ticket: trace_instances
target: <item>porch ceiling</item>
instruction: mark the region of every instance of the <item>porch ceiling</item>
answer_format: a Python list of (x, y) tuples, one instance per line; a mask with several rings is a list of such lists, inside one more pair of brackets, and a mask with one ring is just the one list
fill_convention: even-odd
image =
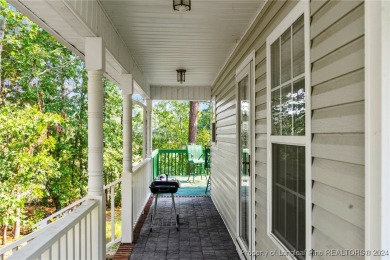
[[(227, 1), (221, 0), (193, 0), (191, 12), (181, 13), (173, 11), (172, 0), (100, 0), (105, 11), (114, 26), (129, 49), (133, 57), (147, 78), (150, 85), (159, 86), (211, 86), (220, 69), (263, 5), (265, 1), (253, 0), (231, 0)], [(181, 85), (176, 80), (176, 68), (183, 68), (187, 69), (186, 82)]]

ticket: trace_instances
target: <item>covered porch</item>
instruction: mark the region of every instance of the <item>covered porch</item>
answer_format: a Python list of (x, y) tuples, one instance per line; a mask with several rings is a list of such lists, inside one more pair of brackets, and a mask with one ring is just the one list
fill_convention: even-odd
[[(28, 1), (10, 0), (13, 6), (50, 33), (71, 50), (85, 60), (88, 77), (88, 195), (37, 224), (38, 230), (9, 245), (0, 250), (0, 259), (105, 259), (106, 249), (117, 243), (132, 243), (134, 239), (134, 227), (142, 214), (151, 194), (148, 187), (153, 177), (152, 128), (151, 121), (153, 100), (188, 100), (211, 101), (211, 86), (222, 66), (264, 3), (255, 1), (236, 5), (243, 7), (239, 12), (228, 3), (223, 3), (226, 9), (219, 22), (210, 27), (210, 23), (208, 6), (201, 6), (193, 13), (180, 13), (173, 11), (171, 3), (152, 2), (154, 14), (149, 13), (151, 3), (146, 4), (142, 1), (117, 2), (107, 1)], [(166, 257), (169, 257), (169, 243), (174, 244), (178, 239), (182, 242), (173, 259), (187, 253), (187, 257), (196, 258), (237, 255), (236, 247), (228, 230), (210, 198), (178, 198), (179, 213), (183, 216), (179, 233), (172, 233), (172, 241), (169, 236)], [(103, 179), (103, 121), (104, 91), (102, 82), (104, 75), (120, 86), (123, 98), (123, 170), (122, 177), (104, 186)], [(132, 166), (132, 106), (134, 93), (145, 97), (146, 102), (140, 105), (144, 109), (143, 130), (143, 161), (136, 166)], [(158, 252), (151, 249), (151, 242), (156, 235), (166, 241), (165, 230), (157, 231), (149, 234), (142, 230), (134, 254), (143, 254), (144, 260), (154, 252), (157, 258)], [(121, 185), (121, 217), (121, 237), (115, 237), (115, 189)], [(159, 29), (149, 25), (148, 19), (153, 19), (153, 15), (167, 21), (169, 26), (161, 25), (160, 32), (153, 36)], [(106, 243), (106, 208), (110, 208), (111, 240)], [(233, 13), (241, 22), (228, 29), (221, 30), (226, 20), (234, 21)], [(177, 82), (176, 69), (186, 69), (187, 73), (185, 82)], [(136, 21), (113, 21), (117, 17), (139, 19)], [(137, 25), (127, 33), (123, 26), (129, 23)], [(184, 56), (176, 53), (172, 48), (187, 52)], [(179, 31), (175, 31), (176, 21), (180, 21)], [(211, 4), (214, 9), (220, 8), (216, 2)], [(218, 252), (227, 249), (229, 254)], [(140, 251), (140, 247), (146, 242), (144, 249)], [(188, 38), (183, 37), (187, 32)]]
[[(105, 259), (107, 248), (116, 243), (134, 243), (134, 228), (150, 198), (149, 184), (152, 180), (153, 154), (151, 121), (153, 100), (211, 100), (215, 107), (213, 125), (216, 135), (211, 145), (212, 198), (178, 198), (179, 210), (183, 216), (183, 229), (178, 233), (173, 229), (162, 229), (148, 234), (148, 219), (141, 230), (133, 258), (196, 258), (219, 257), (221, 248), (242, 259), (267, 258), (278, 252), (281, 259), (327, 259), (329, 250), (356, 250), (371, 254), (350, 256), (362, 259), (376, 259), (374, 252), (383, 249), (388, 259), (390, 247), (389, 172), (389, 141), (389, 60), (383, 59), (389, 52), (389, 35), (385, 30), (390, 24), (390, 1), (305, 1), (238, 1), (193, 1), (190, 9), (183, 1), (139, 0), (121, 1), (105, 0), (9, 0), (12, 5), (46, 30), (85, 61), (88, 77), (88, 196), (42, 221), (39, 230), (0, 250), (0, 259), (7, 252), (14, 259)], [(103, 183), (103, 75), (120, 86), (123, 97), (123, 172), (121, 178), (107, 185)], [(132, 166), (132, 106), (134, 93), (144, 96), (144, 119), (143, 162)], [(122, 186), (122, 237), (111, 234), (111, 241), (106, 242), (105, 208), (114, 209), (115, 186)], [(111, 213), (110, 225), (115, 226), (115, 214)], [(174, 11), (176, 1), (181, 4), (180, 11)]]

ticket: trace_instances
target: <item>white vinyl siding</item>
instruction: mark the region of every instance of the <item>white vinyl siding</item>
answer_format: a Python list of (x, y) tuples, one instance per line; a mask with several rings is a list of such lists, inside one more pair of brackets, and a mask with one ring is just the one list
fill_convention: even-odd
[(363, 1), (320, 1), (321, 4), (313, 3), (311, 8), (312, 16), (311, 36), (312, 46), (310, 55), (312, 66), (312, 131), (313, 135), (312, 148), (313, 163), (312, 170), (312, 177), (314, 181), (312, 194), (313, 208), (313, 249), (320, 251), (328, 249), (364, 249), (364, 97), (364, 6)]
[[(311, 20), (310, 30), (311, 36), (311, 51), (310, 49), (312, 88), (311, 102), (312, 108), (312, 152), (313, 208), (312, 217), (313, 221), (312, 248), (321, 251), (332, 249), (364, 248), (364, 230), (362, 224), (364, 213), (364, 47), (364, 1), (330, 1), (314, 0), (310, 2)], [(256, 251), (279, 250), (267, 235), (267, 158), (266, 65), (266, 39), (269, 35), (298, 2), (294, 1), (267, 1), (263, 9), (221, 71), (212, 88), (212, 95), (216, 95), (217, 109), (217, 143), (212, 146), (213, 199), (234, 238), (235, 236), (237, 214), (233, 206), (236, 202), (235, 194), (230, 191), (235, 190), (236, 163), (235, 128), (235, 70), (254, 48), (256, 52), (255, 77), (255, 156), (256, 160), (255, 177), (255, 225)], [(271, 259), (285, 259), (285, 257), (275, 257)], [(226, 141), (229, 136), (233, 143)]]

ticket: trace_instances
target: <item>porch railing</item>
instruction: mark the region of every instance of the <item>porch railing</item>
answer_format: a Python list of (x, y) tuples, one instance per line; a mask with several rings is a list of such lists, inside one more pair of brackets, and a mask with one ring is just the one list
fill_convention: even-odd
[(14, 252), (8, 259), (69, 259), (99, 259), (98, 250), (99, 246), (96, 237), (98, 237), (98, 229), (94, 227), (98, 226), (98, 213), (99, 209), (97, 200), (87, 200), (75, 210), (64, 217), (29, 235), (2, 249), (0, 253), (1, 258), (5, 259), (3, 250), (13, 250), (9, 247), (17, 248), (14, 244), (20, 244), (21, 240), (25, 243), (32, 240), (24, 246), (22, 250)]
[(153, 178), (155, 178), (161, 174), (169, 173), (169, 176), (178, 176), (187, 174), (187, 168), (188, 154), (186, 149), (158, 149), (153, 151), (152, 157), (153, 163)]
[[(179, 176), (188, 174), (188, 154), (186, 149), (155, 149), (152, 154), (153, 179), (162, 174), (168, 173), (170, 177), (171, 176)], [(209, 164), (209, 159), (207, 154), (210, 154), (210, 148), (206, 148), (203, 150), (203, 154), (205, 157), (205, 165)]]
[[(110, 239), (106, 244), (106, 248), (108, 248), (117, 243), (121, 241), (121, 236), (115, 237), (115, 225), (116, 221), (115, 216), (115, 197), (116, 193), (115, 192), (115, 188), (121, 184), (122, 180), (122, 178), (120, 178), (104, 186), (105, 194), (109, 195), (108, 196), (106, 201), (110, 203), (110, 221), (109, 225), (111, 226), (111, 230)], [(107, 208), (108, 204), (107, 206), (106, 204), (106, 210)], [(106, 238), (107, 236), (109, 234), (106, 234)]]
[[(98, 239), (99, 225), (98, 221), (99, 211), (99, 201), (85, 197), (80, 200), (46, 218), (35, 225), (39, 229), (20, 239), (0, 249), (0, 260), (9, 259), (98, 259), (99, 245)], [(148, 187), (151, 181), (151, 175), (152, 167), (150, 158), (145, 160), (133, 168), (133, 211), (133, 228), (141, 215), (150, 195), (150, 191)], [(121, 236), (115, 237), (115, 223), (119, 220), (115, 218), (115, 188), (122, 184), (122, 177), (113, 182), (104, 186), (105, 191), (108, 195), (107, 200), (110, 205), (110, 210), (111, 216), (109, 225), (111, 225), (111, 239), (105, 244), (107, 248), (121, 241)]]
[(150, 158), (145, 160), (133, 168), (133, 229), (142, 213), (143, 215), (144, 208), (150, 196), (150, 191), (149, 186), (151, 182), (151, 174), (152, 169), (151, 162)]

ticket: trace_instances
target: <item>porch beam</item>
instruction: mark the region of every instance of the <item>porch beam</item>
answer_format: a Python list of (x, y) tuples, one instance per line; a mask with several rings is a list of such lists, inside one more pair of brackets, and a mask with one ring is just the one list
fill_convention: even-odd
[(123, 101), (123, 117), (122, 121), (123, 127), (123, 161), (122, 184), (121, 192), (122, 202), (122, 227), (121, 225), (122, 233), (122, 243), (132, 243), (133, 239), (133, 191), (132, 168), (132, 96), (133, 84), (132, 75), (125, 74), (122, 75), (121, 88), (128, 91), (122, 91)]
[(103, 174), (103, 112), (104, 100), (103, 96), (104, 92), (103, 87), (103, 75), (105, 68), (105, 50), (102, 38), (98, 37), (86, 37), (85, 42), (86, 55), (85, 53), (86, 68), (88, 76), (88, 195), (93, 198), (99, 201), (98, 224), (98, 239), (98, 243), (92, 243), (92, 252), (98, 252), (98, 259), (105, 259), (106, 253), (105, 238), (106, 232), (105, 223), (105, 204)]

